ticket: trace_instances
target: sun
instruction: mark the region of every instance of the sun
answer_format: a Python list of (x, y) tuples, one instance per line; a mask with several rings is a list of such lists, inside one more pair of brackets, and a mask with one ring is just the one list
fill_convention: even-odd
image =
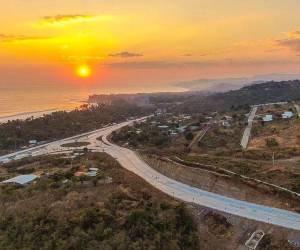
[(79, 77), (86, 78), (90, 76), (91, 74), (91, 70), (89, 66), (87, 65), (81, 65), (77, 68), (76, 72)]

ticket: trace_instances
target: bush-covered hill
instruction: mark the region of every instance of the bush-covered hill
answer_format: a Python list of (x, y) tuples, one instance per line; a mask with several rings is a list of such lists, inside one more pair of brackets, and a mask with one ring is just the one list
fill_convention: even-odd
[[(199, 249), (197, 230), (190, 216), (182, 204), (157, 191), (138, 177), (120, 167), (113, 158), (103, 153), (89, 154), (79, 159), (75, 159), (71, 165), (69, 159), (47, 158), (40, 158), (19, 164), (15, 162), (7, 166), (8, 171), (18, 173), (18, 169), (36, 171), (53, 172), (39, 178), (37, 182), (23, 188), (19, 188), (11, 186), (0, 186), (0, 249), (93, 249), (117, 250), (154, 249), (178, 250), (183, 249)], [(92, 166), (100, 169), (97, 177), (84, 178), (74, 177), (73, 173), (79, 169)], [(104, 181), (111, 177), (112, 182)]]
[(273, 102), (292, 101), (300, 99), (300, 80), (292, 80), (294, 81), (270, 82), (256, 84), (244, 87), (240, 89), (230, 91), (223, 93), (204, 94), (200, 92), (194, 92), (180, 93), (156, 96), (151, 99), (152, 103), (166, 107), (171, 111), (193, 113), (213, 111), (221, 111), (231, 109), (235, 109), (246, 108), (250, 105)]

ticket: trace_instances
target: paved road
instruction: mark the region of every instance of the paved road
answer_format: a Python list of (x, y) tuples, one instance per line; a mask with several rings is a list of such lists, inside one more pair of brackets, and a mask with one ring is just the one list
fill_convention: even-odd
[[(63, 140), (51, 143), (42, 147), (35, 148), (25, 152), (24, 151), (6, 156), (0, 157), (0, 162), (7, 162), (14, 158), (21, 158), (25, 155), (38, 155), (62, 152), (61, 144), (77, 141), (87, 141), (91, 143), (87, 147), (94, 151), (106, 152), (115, 158), (123, 167), (136, 174), (155, 187), (165, 193), (176, 198), (186, 202), (191, 202), (231, 214), (259, 221), (281, 226), (292, 229), (300, 230), (300, 214), (284, 210), (268, 207), (230, 198), (209, 192), (178, 182), (163, 175), (153, 169), (149, 166), (134, 152), (128, 149), (112, 144), (107, 140), (107, 136), (116, 130), (124, 126), (131, 124), (133, 122), (124, 122), (119, 124), (81, 135)], [(95, 139), (102, 137), (101, 141)], [(67, 152), (71, 149), (63, 149)]]
[(259, 107), (256, 106), (252, 107), (252, 108), (248, 118), (248, 124), (243, 134), (243, 136), (241, 140), (241, 145), (243, 149), (246, 149), (248, 144), (251, 133), (252, 126), (254, 118), (258, 108)]

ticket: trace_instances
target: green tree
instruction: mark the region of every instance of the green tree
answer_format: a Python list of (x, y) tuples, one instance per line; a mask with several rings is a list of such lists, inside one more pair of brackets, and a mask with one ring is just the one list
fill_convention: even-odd
[(185, 135), (186, 140), (190, 141), (193, 140), (194, 136), (192, 132), (187, 132)]
[(277, 141), (275, 138), (267, 138), (266, 141), (266, 146), (270, 148), (274, 148), (279, 146), (279, 145)]

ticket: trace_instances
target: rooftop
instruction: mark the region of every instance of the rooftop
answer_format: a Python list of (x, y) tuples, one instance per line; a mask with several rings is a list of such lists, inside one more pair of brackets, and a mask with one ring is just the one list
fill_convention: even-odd
[(289, 111), (285, 111), (282, 115), (282, 117), (283, 119), (292, 118), (294, 114), (292, 113), (294, 112)]
[(273, 121), (273, 115), (272, 114), (268, 114), (263, 117), (263, 121), (266, 122)]
[(17, 176), (13, 178), (3, 181), (2, 183), (14, 183), (22, 185), (27, 184), (31, 182), (37, 178), (40, 176), (38, 176), (33, 174), (29, 174), (27, 175), (23, 175)]

